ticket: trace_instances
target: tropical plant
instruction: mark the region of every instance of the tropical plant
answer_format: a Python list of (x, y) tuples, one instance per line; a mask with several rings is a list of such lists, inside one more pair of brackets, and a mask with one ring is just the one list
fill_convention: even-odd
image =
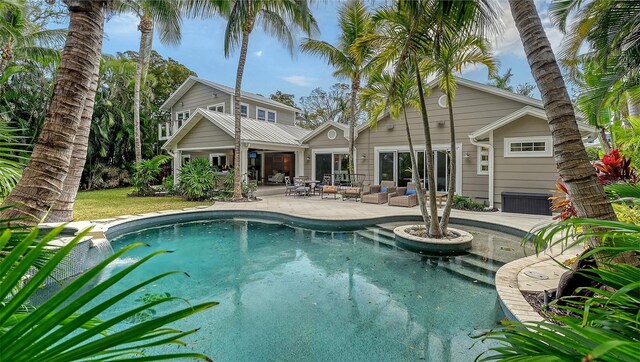
[[(65, 226), (61, 226), (41, 236), (36, 227), (7, 249), (14, 237), (12, 230), (4, 230), (0, 237), (0, 247), (4, 252), (0, 254), (0, 342), (2, 346), (2, 358), (14, 361), (49, 361), (112, 360), (124, 358), (138, 358), (145, 360), (192, 358), (210, 360), (207, 356), (196, 353), (162, 353), (155, 355), (144, 355), (143, 349), (170, 344), (185, 345), (180, 339), (194, 333), (197, 329), (183, 331), (167, 327), (171, 323), (216, 306), (214, 301), (191, 306), (149, 319), (127, 327), (120, 328), (127, 318), (161, 305), (167, 305), (174, 302), (183, 302), (179, 297), (161, 296), (152, 301), (101, 320), (101, 316), (130, 295), (161, 279), (180, 272), (166, 272), (139, 282), (134, 286), (125, 290), (119, 290), (113, 297), (103, 298), (104, 292), (116, 290), (119, 281), (126, 277), (150, 259), (166, 252), (160, 251), (148, 255), (118, 273), (95, 285), (93, 281), (113, 261), (142, 244), (134, 244), (120, 250), (76, 278), (39, 306), (33, 307), (27, 303), (38, 292), (45, 281), (50, 278), (75, 247), (87, 234), (89, 230), (82, 232), (53, 253), (48, 247), (48, 243), (59, 235)], [(33, 269), (34, 261), (40, 261), (37, 270)]]
[(338, 11), (340, 31), (338, 45), (335, 46), (327, 42), (313, 39), (307, 39), (301, 44), (301, 49), (306, 52), (326, 59), (329, 64), (335, 68), (334, 76), (347, 79), (351, 82), (351, 89), (349, 131), (349, 158), (348, 169), (350, 173), (354, 173), (355, 147), (355, 128), (357, 120), (358, 107), (357, 100), (360, 84), (366, 77), (371, 68), (374, 55), (374, 48), (371, 44), (358, 46), (354, 46), (358, 40), (374, 33), (374, 25), (371, 14), (362, 0), (351, 0), (342, 5)]
[(105, 1), (68, 1), (70, 17), (68, 35), (62, 55), (52, 99), (42, 132), (19, 182), (2, 204), (7, 205), (19, 205), (14, 208), (3, 210), (0, 214), (2, 218), (21, 218), (20, 223), (35, 224), (41, 221), (62, 192), (65, 179), (69, 172), (69, 167), (74, 148), (74, 142), (85, 105), (85, 100), (95, 97), (95, 88), (92, 88), (94, 76), (99, 66), (103, 35)]
[(163, 44), (174, 45), (179, 44), (181, 37), (181, 25), (182, 19), (180, 6), (182, 2), (174, 0), (125, 0), (121, 2), (123, 11), (127, 11), (131, 12), (137, 16), (139, 20), (138, 29), (141, 34), (137, 59), (134, 89), (133, 112), (135, 162), (139, 164), (142, 160), (142, 146), (140, 120), (141, 100), (141, 89), (144, 85), (151, 53), (154, 30), (159, 29), (159, 39)]
[(546, 322), (528, 323), (514, 323), (490, 333), (482, 339), (498, 341), (501, 346), (492, 348), (480, 361), (517, 361), (528, 360), (551, 361), (635, 361), (640, 351), (640, 323), (637, 317), (640, 310), (640, 297), (638, 293), (640, 273), (636, 257), (635, 264), (611, 263), (617, 255), (640, 252), (640, 229), (637, 225), (615, 221), (590, 219), (570, 219), (541, 229), (536, 232), (534, 242), (538, 252), (554, 244), (565, 243), (573, 244), (589, 242), (593, 238), (606, 240), (606, 244), (583, 255), (583, 258), (596, 256), (608, 261), (603, 268), (581, 270), (579, 273), (595, 283), (598, 287), (586, 287), (579, 290), (587, 296), (565, 298), (556, 307), (567, 312), (565, 316), (555, 315), (550, 318), (557, 324)]
[(497, 72), (491, 72), (487, 75), (490, 81), (489, 84), (494, 86), (498, 88), (510, 91), (513, 91), (513, 86), (510, 85), (512, 76), (513, 78), (512, 68), (508, 68), (502, 75)]
[(180, 168), (179, 173), (179, 188), (182, 194), (189, 200), (197, 201), (207, 199), (212, 197), (212, 193), (216, 185), (216, 175), (213, 168), (209, 163), (209, 161), (203, 158), (196, 158)]
[[(460, 74), (465, 67), (471, 65), (485, 65), (491, 75), (496, 72), (496, 66), (487, 40), (474, 34), (467, 35), (463, 34), (452, 34), (448, 32), (439, 37), (437, 44), (433, 49), (430, 55), (423, 60), (422, 64), (426, 69), (425, 73), (433, 74), (438, 81), (438, 85), (446, 97), (449, 119), (450, 143), (449, 170), (456, 170), (456, 156), (457, 152), (454, 113), (454, 101), (457, 87), (455, 74)], [(450, 172), (448, 183), (448, 195), (440, 221), (440, 228), (446, 235), (456, 188), (456, 172)]]
[[(392, 63), (394, 75), (400, 74), (409, 67), (415, 67), (415, 78), (420, 105), (419, 109), (423, 124), (426, 150), (425, 158), (427, 171), (426, 177), (429, 195), (429, 221), (427, 229), (429, 237), (440, 238), (444, 235), (439, 223), (435, 198), (435, 180), (433, 168), (433, 150), (428, 112), (425, 97), (424, 80), (429, 74), (423, 74), (419, 66), (421, 61), (433, 54), (432, 49), (441, 45), (444, 38), (453, 34), (461, 36), (473, 35), (481, 37), (496, 30), (497, 15), (492, 2), (482, 0), (473, 2), (425, 0), (421, 1), (407, 1), (397, 1), (393, 6), (382, 7), (374, 16), (378, 32), (363, 38), (358, 44), (371, 42), (379, 49), (375, 60), (380, 70)], [(391, 95), (395, 91), (395, 84), (391, 85)]]
[(486, 208), (483, 204), (476, 201), (470, 197), (468, 197), (457, 195), (453, 195), (453, 208), (461, 210), (478, 211), (482, 211)]
[(162, 170), (162, 166), (172, 160), (171, 156), (163, 155), (158, 155), (149, 160), (144, 160), (134, 165), (133, 182), (134, 187), (138, 190), (138, 195), (141, 196), (149, 195), (152, 191), (151, 187), (153, 182), (157, 181), (159, 175)]
[(23, 143), (19, 142), (20, 138), (17, 134), (17, 130), (8, 127), (5, 121), (0, 118), (0, 198), (5, 197), (13, 188), (17, 183), (21, 177), (24, 164), (28, 158), (28, 153)]
[[(224, 41), (224, 53), (227, 58), (235, 48), (240, 47), (240, 53), (236, 76), (234, 99), (235, 129), (234, 128), (235, 137), (234, 168), (242, 170), (241, 155), (243, 151), (241, 147), (241, 113), (240, 109), (242, 81), (250, 35), (254, 29), (255, 25), (261, 25), (264, 31), (278, 39), (293, 53), (294, 47), (293, 29), (300, 29), (310, 36), (313, 31), (317, 30), (317, 24), (311, 13), (307, 0), (264, 0), (248, 1), (234, 0), (217, 2), (218, 9), (227, 19)], [(243, 198), (241, 184), (242, 176), (241, 172), (234, 172), (234, 199), (239, 200)]]

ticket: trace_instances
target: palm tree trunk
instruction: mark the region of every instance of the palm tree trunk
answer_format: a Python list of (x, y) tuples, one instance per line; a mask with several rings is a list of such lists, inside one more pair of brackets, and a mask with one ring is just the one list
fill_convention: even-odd
[(440, 227), (443, 233), (447, 234), (448, 223), (453, 205), (453, 201), (456, 190), (456, 182), (457, 174), (456, 176), (457, 159), (456, 140), (453, 107), (453, 102), (451, 93), (448, 89), (446, 92), (449, 117), (450, 139), (450, 151), (449, 170), (448, 193), (447, 200), (445, 204), (440, 222)]
[(153, 33), (153, 23), (152, 19), (146, 16), (143, 16), (140, 21), (138, 28), (141, 33), (138, 56), (136, 67), (136, 72), (134, 88), (134, 138), (135, 162), (138, 163), (142, 161), (141, 129), (140, 124), (140, 102), (142, 84), (144, 81), (144, 75), (147, 64), (148, 54), (150, 50), (150, 46)]
[(89, 94), (85, 100), (84, 106), (80, 122), (74, 142), (72, 155), (69, 168), (69, 172), (64, 182), (61, 194), (51, 208), (46, 218), (46, 222), (69, 222), (73, 220), (73, 209), (75, 201), (80, 184), (87, 156), (87, 151), (95, 100), (95, 95), (99, 78), (99, 74), (100, 62), (97, 62), (94, 68), (94, 72)]
[(509, 0), (512, 13), (523, 44), (531, 68), (531, 72), (541, 94), (550, 129), (554, 140), (554, 154), (559, 173), (562, 179), (568, 186), (569, 193), (576, 207), (578, 216), (608, 220), (616, 220), (616, 216), (602, 186), (596, 177), (592, 164), (590, 163), (579, 132), (572, 104), (555, 57), (536, 10), (533, 0)]
[(7, 209), (0, 213), (0, 218), (22, 218), (20, 224), (35, 224), (42, 220), (59, 196), (68, 173), (74, 142), (86, 99), (90, 92), (95, 64), (100, 60), (102, 44), (104, 20), (104, 1), (65, 0), (70, 12), (69, 30), (63, 51), (51, 102), (41, 133), (21, 179), (8, 197), (4, 200), (3, 205), (15, 205), (15, 207)]
[(426, 150), (425, 155), (425, 160), (427, 168), (426, 174), (429, 194), (429, 206), (431, 218), (428, 227), (429, 236), (433, 238), (442, 238), (443, 236), (442, 231), (438, 222), (438, 217), (436, 201), (436, 189), (433, 165), (433, 152), (431, 136), (428, 116), (423, 87), (423, 82), (419, 68), (419, 63), (415, 59), (416, 78), (418, 89), (418, 94), (420, 101), (420, 109), (422, 117), (425, 140), (425, 146)]
[(410, 158), (412, 166), (412, 179), (416, 186), (416, 193), (420, 210), (422, 215), (425, 226), (430, 224), (430, 220), (428, 211), (426, 205), (425, 195), (424, 191), (419, 175), (419, 170), (415, 156), (415, 153), (410, 132), (409, 124), (407, 115), (406, 110), (406, 106), (403, 106), (403, 112), (406, 131), (410, 154)]
[(356, 74), (352, 81), (351, 89), (350, 110), (351, 115), (349, 123), (349, 155), (348, 170), (349, 174), (355, 174), (355, 126), (357, 118), (356, 116), (357, 102), (357, 96), (359, 89), (360, 85), (359, 74)]
[(241, 87), (248, 46), (249, 36), (249, 31), (244, 29), (240, 55), (238, 63), (234, 99), (235, 131), (234, 173), (234, 191), (233, 200), (243, 200), (241, 182), (242, 184), (241, 161), (241, 113), (240, 109), (241, 95)]
[[(589, 160), (580, 135), (576, 121), (574, 110), (559, 68), (534, 4), (533, 0), (509, 0), (511, 11), (528, 59), (533, 77), (540, 91), (554, 143), (554, 155), (559, 173), (563, 181), (567, 184), (570, 197), (575, 205), (578, 217), (608, 220), (618, 220), (612, 206), (595, 174), (594, 169)], [(624, 253), (614, 258), (611, 262), (623, 262), (635, 265), (638, 259), (631, 253)], [(590, 238), (588, 243), (591, 248), (600, 246), (603, 241), (599, 238)]]

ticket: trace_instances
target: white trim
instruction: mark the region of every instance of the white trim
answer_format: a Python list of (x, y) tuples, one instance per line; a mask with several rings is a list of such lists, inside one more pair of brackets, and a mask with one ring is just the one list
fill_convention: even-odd
[(335, 139), (337, 136), (337, 131), (336, 133), (335, 129), (329, 129), (331, 130), (327, 131), (327, 138), (330, 140), (335, 140)]
[(229, 113), (233, 115), (234, 113), (235, 115), (235, 104), (234, 100), (235, 96), (233, 95), (234, 94), (230, 95), (230, 111)]
[[(212, 163), (213, 157), (218, 157), (224, 156), (225, 158), (225, 164), (226, 164), (228, 160), (227, 159), (228, 157), (226, 153), (209, 153), (209, 163), (212, 167), (213, 165), (213, 161)], [(216, 166), (218, 166), (217, 164)], [(221, 166), (223, 166), (222, 164)]]
[[(490, 147), (482, 146), (476, 146), (477, 158), (477, 175), (489, 175), (489, 166), (490, 162), (489, 157), (490, 151)], [(487, 149), (486, 150), (487, 161), (482, 161), (482, 155), (483, 149)], [(487, 170), (482, 170), (482, 166), (483, 166), (485, 165), (487, 166)], [(483, 162), (487, 162), (484, 165)]]
[(192, 159), (191, 154), (181, 154), (181, 164), (180, 164), (181, 166), (185, 164), (185, 158), (188, 158), (190, 162)]
[[(393, 181), (397, 186), (397, 152), (409, 152), (409, 145), (401, 145), (397, 146), (378, 146), (374, 147), (374, 172), (373, 177), (375, 186), (380, 184), (379, 173), (379, 161), (381, 152), (395, 152), (394, 159), (394, 170)], [(463, 186), (462, 153), (463, 148), (461, 143), (456, 143), (456, 194), (462, 194)], [(431, 146), (433, 151), (437, 151), (450, 150), (450, 144), (435, 144)], [(414, 152), (424, 152), (426, 156), (426, 145), (414, 145)], [(426, 159), (425, 161), (425, 168), (426, 166)]]
[[(551, 136), (537, 136), (533, 137), (504, 137), (504, 158), (513, 157), (553, 157), (553, 141)], [(511, 151), (511, 144), (518, 143), (535, 143), (544, 142), (545, 146), (545, 151)]]
[(437, 102), (440, 107), (443, 108), (447, 108), (447, 100), (446, 95), (443, 95), (439, 97)]
[(236, 147), (233, 145), (225, 145), (223, 146), (214, 146), (206, 147), (186, 148), (176, 148), (176, 150), (181, 151), (197, 151), (204, 150), (202, 151), (209, 150), (228, 149), (233, 149)]
[(213, 104), (206, 107), (207, 110), (212, 111), (219, 112), (221, 112), (214, 109), (211, 109), (211, 107), (215, 107), (216, 108), (220, 106), (222, 106), (222, 110), (221, 113), (224, 113), (225, 111), (225, 102), (220, 102), (222, 103)]
[[(255, 117), (256, 120), (268, 122), (273, 123), (277, 123), (277, 111), (270, 109), (256, 106)], [(261, 110), (265, 112), (265, 118), (264, 120), (260, 120), (258, 117), (258, 112)], [(274, 115), (274, 120), (273, 122), (269, 121), (269, 117), (268, 116), (269, 112), (272, 112)]]

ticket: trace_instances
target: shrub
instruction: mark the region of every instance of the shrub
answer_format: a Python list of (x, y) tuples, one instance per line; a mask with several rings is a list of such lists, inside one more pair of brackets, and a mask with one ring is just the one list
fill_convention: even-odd
[(131, 179), (129, 171), (124, 167), (109, 166), (103, 163), (97, 163), (86, 169), (87, 174), (85, 188), (87, 190), (107, 189), (128, 186), (131, 184)]
[(478, 202), (469, 197), (462, 196), (458, 195), (454, 195), (453, 204), (453, 208), (462, 210), (477, 211), (481, 211), (485, 208), (484, 204)]
[(215, 186), (216, 179), (216, 175), (213, 168), (206, 159), (196, 158), (180, 168), (179, 179), (180, 177), (180, 183), (179, 187), (181, 192), (188, 200), (195, 201), (205, 200), (211, 197)]
[(168, 175), (170, 176), (165, 177), (162, 182), (162, 189), (170, 194), (174, 194), (175, 192), (174, 178), (172, 175)]
[(162, 165), (170, 161), (171, 157), (164, 155), (158, 155), (149, 160), (144, 160), (134, 165), (133, 185), (137, 190), (138, 194), (142, 196), (152, 194), (152, 185), (157, 179), (162, 169)]

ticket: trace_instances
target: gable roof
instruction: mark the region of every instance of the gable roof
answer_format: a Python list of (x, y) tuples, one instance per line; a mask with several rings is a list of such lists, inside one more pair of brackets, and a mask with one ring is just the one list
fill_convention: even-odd
[(301, 141), (303, 143), (317, 136), (317, 135), (321, 133), (328, 128), (332, 126), (342, 130), (345, 135), (345, 139), (347, 136), (348, 138), (347, 133), (349, 129), (347, 125), (341, 124), (334, 121), (328, 121), (323, 123), (318, 127), (312, 131), (307, 134)]
[[(249, 143), (253, 142), (271, 144), (293, 146), (302, 146), (301, 139), (311, 131), (299, 127), (284, 125), (242, 117), (241, 128), (241, 140)], [(172, 137), (168, 139), (162, 147), (167, 150), (171, 146), (176, 145), (199, 121), (208, 120), (230, 136), (235, 138), (235, 116), (230, 114), (212, 111), (199, 108), (194, 113)]]
[[(181, 98), (182, 98), (191, 87), (197, 83), (203, 84), (210, 87), (233, 96), (235, 92), (234, 88), (197, 77), (193, 76), (189, 76), (168, 98), (160, 107), (160, 110), (167, 111)], [(251, 100), (282, 109), (284, 109), (295, 112), (299, 112), (300, 110), (296, 108), (250, 92), (241, 91), (241, 98)]]
[[(477, 130), (468, 136), (472, 139), (476, 139), (492, 131), (502, 127), (525, 116), (531, 116), (547, 121), (547, 116), (544, 109), (535, 108), (530, 106), (526, 106), (495, 121)], [(580, 131), (588, 133), (592, 133), (597, 132), (595, 128), (583, 122), (578, 121), (577, 123)]]

